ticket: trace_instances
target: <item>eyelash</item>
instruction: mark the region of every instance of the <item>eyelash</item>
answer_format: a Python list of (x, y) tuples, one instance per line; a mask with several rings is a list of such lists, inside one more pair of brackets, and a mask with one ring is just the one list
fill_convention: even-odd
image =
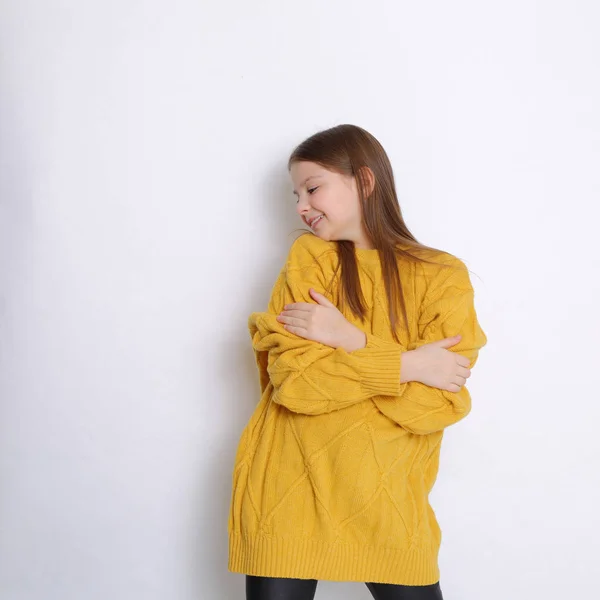
[[(310, 188), (308, 190), (309, 194), (311, 195), (317, 190), (319, 186), (314, 186), (316, 187)], [(296, 203), (299, 201), (299, 198), (297, 198)]]

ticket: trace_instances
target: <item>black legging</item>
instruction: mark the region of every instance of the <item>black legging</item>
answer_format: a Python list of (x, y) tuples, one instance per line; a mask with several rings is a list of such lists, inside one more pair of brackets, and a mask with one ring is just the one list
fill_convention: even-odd
[[(314, 600), (318, 580), (314, 579), (279, 578), (246, 575), (246, 600)], [(439, 582), (430, 585), (418, 586), (367, 582), (366, 585), (375, 600), (443, 600), (442, 593)]]

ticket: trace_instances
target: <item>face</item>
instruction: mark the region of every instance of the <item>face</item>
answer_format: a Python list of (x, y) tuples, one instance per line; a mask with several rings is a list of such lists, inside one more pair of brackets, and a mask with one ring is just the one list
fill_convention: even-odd
[[(328, 241), (341, 240), (352, 240), (359, 247), (369, 247), (362, 223), (362, 213), (355, 178), (343, 175), (325, 168), (315, 163), (304, 161), (293, 163), (290, 170), (294, 193), (297, 198), (296, 209), (305, 224), (309, 225), (314, 234)], [(319, 215), (325, 215), (317, 220), (312, 220)]]

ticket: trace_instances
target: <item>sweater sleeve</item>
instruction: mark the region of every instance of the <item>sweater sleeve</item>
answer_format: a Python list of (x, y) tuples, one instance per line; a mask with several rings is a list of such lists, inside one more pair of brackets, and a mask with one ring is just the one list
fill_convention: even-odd
[(374, 340), (359, 352), (348, 352), (342, 348), (334, 348), (296, 335), (286, 330), (276, 318), (286, 304), (294, 302), (314, 302), (309, 294), (310, 286), (320, 291), (325, 289), (325, 282), (321, 279), (319, 268), (311, 267), (301, 268), (284, 267), (275, 283), (267, 312), (253, 312), (247, 320), (258, 367), (262, 392), (270, 382), (273, 387), (273, 400), (295, 412), (311, 415), (324, 414), (381, 395), (397, 397), (401, 391), (400, 376), (402, 347), (398, 345), (381, 345)]
[(441, 430), (465, 417), (471, 410), (471, 397), (465, 385), (459, 392), (450, 392), (415, 382), (400, 383), (402, 353), (430, 342), (461, 333), (461, 341), (449, 349), (470, 359), (470, 369), (476, 364), (479, 350), (488, 341), (478, 322), (474, 304), (474, 293), (466, 267), (459, 259), (451, 256), (452, 268), (442, 270), (431, 279), (418, 317), (419, 337), (406, 348), (396, 342), (383, 339), (367, 331), (365, 347), (348, 353), (342, 348), (333, 348), (288, 332), (276, 318), (286, 304), (294, 302), (314, 302), (309, 293), (310, 286), (322, 292), (326, 287), (322, 271), (315, 264), (299, 267), (289, 260), (281, 271), (273, 288), (267, 311), (251, 313), (248, 323), (259, 372), (261, 391), (272, 385), (274, 401), (295, 412), (312, 415), (328, 413), (368, 399), (372, 400), (381, 412), (399, 425), (415, 434), (426, 434)]
[[(419, 339), (415, 347), (458, 334), (462, 336), (460, 342), (448, 349), (469, 359), (471, 370), (476, 364), (480, 350), (487, 342), (487, 337), (479, 323), (474, 303), (474, 293), (466, 266), (459, 259), (454, 258), (451, 265), (457, 268), (441, 270), (431, 283), (419, 314)], [(458, 392), (446, 391), (417, 382), (407, 382), (400, 385), (399, 394), (378, 397), (373, 400), (381, 412), (399, 425), (415, 434), (427, 434), (442, 430), (467, 416), (471, 409), (471, 397), (469, 391), (464, 384)], [(376, 338), (372, 334), (366, 333), (371, 344), (376, 344), (385, 350), (396, 343)], [(353, 353), (361, 353), (362, 349)]]

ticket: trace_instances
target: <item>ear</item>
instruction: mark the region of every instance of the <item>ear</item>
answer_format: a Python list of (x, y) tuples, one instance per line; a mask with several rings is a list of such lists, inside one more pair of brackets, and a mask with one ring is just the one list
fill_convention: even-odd
[(361, 186), (362, 186), (363, 192), (365, 198), (369, 198), (373, 192), (375, 185), (375, 177), (373, 172), (370, 168), (366, 166), (361, 166), (358, 171), (359, 175), (358, 179)]

